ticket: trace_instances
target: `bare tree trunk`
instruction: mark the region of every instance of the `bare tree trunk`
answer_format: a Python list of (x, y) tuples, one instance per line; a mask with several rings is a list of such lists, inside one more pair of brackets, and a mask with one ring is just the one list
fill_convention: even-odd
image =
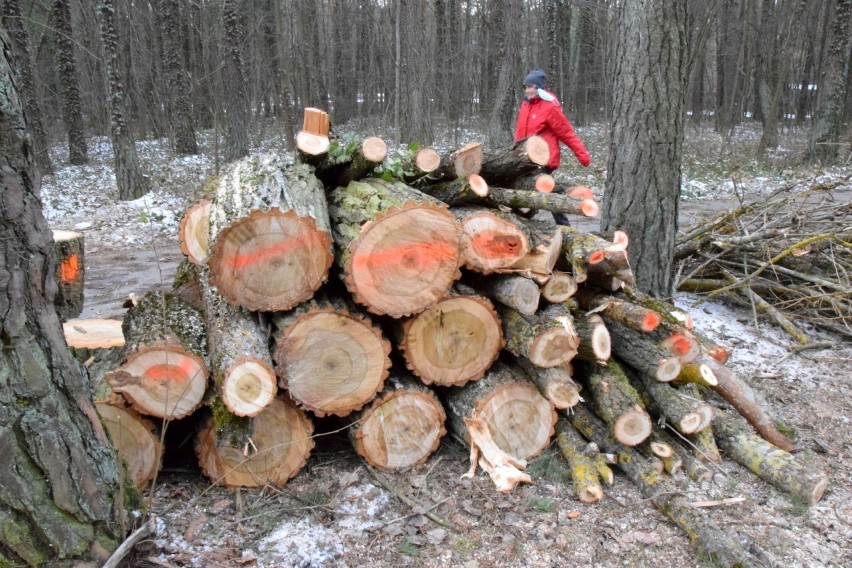
[[(836, 6), (832, 24), (828, 50), (818, 91), (817, 111), (810, 135), (808, 157), (825, 162), (832, 162), (845, 157), (848, 153), (850, 126), (844, 123), (844, 116), (848, 69), (847, 65), (852, 45), (852, 34), (850, 34), (850, 14), (852, 10), (852, 0), (836, 0)], [(847, 149), (845, 153), (839, 152), (844, 145)]]
[(223, 17), (225, 48), (226, 52), (223, 71), (226, 93), (225, 99), (226, 117), (226, 160), (231, 161), (248, 155), (249, 151), (248, 125), (249, 121), (249, 113), (245, 79), (246, 75), (243, 70), (243, 61), (241, 45), (244, 40), (244, 18), (242, 14), (244, 9), (244, 3), (240, 0), (225, 0), (223, 4)]
[(631, 237), (630, 260), (632, 265), (644, 267), (636, 276), (639, 289), (658, 296), (669, 296), (680, 183), (687, 65), (684, 48), (686, 13), (684, 5), (663, 0), (649, 0), (645, 2), (625, 2), (618, 7), (615, 48), (612, 125), (608, 171), (601, 226), (604, 231), (623, 230)]
[(69, 3), (65, 0), (55, 0), (52, 9), (53, 22), (57, 32), (56, 37), (57, 44), (56, 65), (62, 96), (65, 126), (67, 132), (70, 164), (79, 165), (87, 163), (87, 145), (82, 122), (81, 106), (78, 75), (74, 55), (74, 40)]
[(42, 122), (42, 112), (37, 98), (34, 75), (31, 61), (28, 35), (23, 23), (19, 0), (5, 0), (3, 5), (2, 22), (9, 34), (15, 54), (19, 78), (20, 90), (32, 136), (33, 149), (36, 164), (43, 173), (51, 173), (53, 169), (48, 150), (48, 142)]
[(103, 0), (98, 8), (102, 41), (109, 83), (109, 101), (111, 112), (111, 132), (114, 160), (114, 167), (119, 196), (120, 200), (131, 200), (139, 198), (149, 190), (149, 179), (143, 172), (138, 159), (135, 146), (126, 121), (125, 96), (125, 89), (119, 68), (119, 60), (117, 50), (117, 37), (114, 24), (114, 0)]
[(120, 492), (120, 468), (94, 408), (87, 379), (69, 351), (52, 303), (58, 286), (53, 275), (55, 259), (51, 234), (40, 208), (38, 175), (35, 169), (20, 96), (16, 89), (9, 44), (4, 31), (0, 31), (0, 144), (0, 185), (3, 189), (0, 213), (0, 367), (3, 387), (0, 391), (0, 448), (5, 464), (0, 470), (0, 564), (11, 566), (44, 564), (59, 561), (89, 560), (102, 564), (120, 537), (119, 519), (123, 498)]
[(517, 97), (519, 78), (521, 74), (519, 57), (521, 36), (520, 23), (522, 12), (522, 7), (519, 0), (503, 0), (503, 21), (498, 23), (500, 27), (498, 33), (498, 61), (502, 61), (497, 82), (493, 94), (494, 100), (488, 123), (488, 134), (489, 144), (493, 147), (499, 147), (511, 142), (513, 135), (513, 118), (517, 111)]
[(186, 66), (181, 48), (185, 41), (180, 23), (182, 19), (180, 12), (180, 6), (176, 0), (160, 0), (157, 6), (163, 26), (162, 30), (164, 63), (166, 69), (167, 87), (170, 96), (172, 115), (170, 121), (174, 130), (174, 142), (175, 152), (179, 155), (189, 155), (198, 153), (190, 95), (190, 88), (186, 71)]

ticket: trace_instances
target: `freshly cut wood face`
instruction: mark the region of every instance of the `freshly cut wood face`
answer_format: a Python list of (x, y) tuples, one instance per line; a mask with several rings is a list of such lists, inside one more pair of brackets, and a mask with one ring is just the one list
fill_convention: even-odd
[(255, 416), (271, 403), (277, 392), (277, 381), (272, 369), (256, 360), (244, 360), (238, 362), (227, 371), (221, 388), (222, 392), (222, 399), (231, 412), (238, 416)]
[(191, 263), (202, 266), (208, 256), (209, 233), (211, 202), (207, 200), (202, 200), (188, 209), (181, 220), (178, 233), (180, 240), (181, 249)]
[(465, 262), (473, 269), (486, 273), (500, 268), (512, 266), (529, 252), (529, 243), (525, 233), (512, 223), (488, 212), (483, 212), (467, 216), (462, 221), (463, 234), (462, 241), (462, 249)]
[(229, 302), (256, 311), (286, 310), (310, 298), (325, 280), (333, 258), (330, 249), (331, 238), (328, 233), (318, 230), (313, 219), (299, 216), (293, 211), (283, 212), (274, 208), (265, 212), (257, 211), (220, 232), (208, 262), (211, 282)]
[(359, 443), (356, 447), (361, 455), (376, 467), (386, 470), (404, 469), (423, 462), (438, 448), (441, 437), (446, 433), (444, 425), (446, 417), (441, 405), (433, 394), (414, 390), (401, 389), (391, 393), (368, 410), (362, 419), (362, 424), (358, 432)]
[(123, 346), (125, 342), (122, 330), (122, 322), (118, 320), (94, 319), (74, 319), (63, 323), (64, 336), (69, 347), (76, 348), (102, 349)]
[(206, 389), (209, 372), (201, 358), (188, 353), (181, 348), (165, 345), (161, 345), (139, 350), (130, 356), (122, 366), (108, 377), (108, 381), (115, 391), (125, 396), (139, 411), (152, 416), (179, 419), (191, 413), (200, 403)]
[(481, 401), (476, 415), (484, 420), (488, 425), (494, 441), (500, 449), (517, 458), (526, 460), (540, 453), (548, 444), (555, 431), (557, 415), (551, 403), (545, 399), (531, 383), (518, 383), (505, 384), (491, 393)]
[(461, 296), (444, 300), (416, 316), (406, 327), (403, 343), (405, 355), (409, 368), (427, 384), (437, 384), (445, 386), (460, 386), (471, 380), (481, 378), (497, 357), (503, 345), (502, 332), (499, 318), (489, 302), (473, 296)]
[(303, 467), (314, 445), (313, 436), (313, 423), (291, 401), (278, 397), (262, 412), (252, 419), (252, 433), (249, 439), (235, 444), (227, 439), (217, 439), (215, 426), (212, 420), (200, 433), (198, 445), (199, 462), (203, 472), (214, 484), (232, 487), (261, 487), (268, 481), (282, 486)]
[(400, 317), (419, 312), (446, 296), (452, 284), (459, 276), (460, 228), (454, 217), (449, 211), (430, 205), (390, 209), (388, 214), (378, 216), (364, 227), (360, 236), (349, 245), (350, 254), (345, 267), (347, 286), (358, 301), (374, 313)]
[(313, 411), (320, 416), (330, 414), (344, 416), (363, 407), (382, 387), (390, 366), (390, 344), (365, 319), (337, 312), (314, 312), (302, 317), (287, 329), (276, 351), (278, 370), (292, 399), (305, 408)]
[(146, 421), (126, 410), (106, 403), (96, 403), (96, 408), (108, 431), (113, 444), (120, 458), (126, 463), (128, 475), (132, 483), (139, 488), (143, 487), (149, 480), (153, 479), (160, 466), (161, 454), (161, 444)]

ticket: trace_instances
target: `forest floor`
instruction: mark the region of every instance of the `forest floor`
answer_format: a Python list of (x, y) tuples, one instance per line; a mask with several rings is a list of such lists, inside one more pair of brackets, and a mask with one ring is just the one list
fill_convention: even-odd
[[(284, 487), (234, 491), (211, 486), (191, 459), (191, 418), (169, 425), (164, 471), (145, 493), (147, 513), (156, 516), (157, 534), (138, 546), (128, 565), (221, 567), (244, 566), (393, 566), (532, 567), (555, 566), (713, 566), (680, 530), (654, 509), (627, 478), (619, 474), (601, 502), (588, 507), (577, 500), (564, 461), (553, 445), (528, 466), (533, 482), (507, 494), (497, 493), (488, 476), (460, 479), (468, 467), (468, 452), (449, 436), (429, 461), (403, 473), (383, 474), (384, 487), (353, 451), (340, 422), (318, 420), (316, 446), (306, 467)], [(696, 327), (732, 350), (729, 366), (764, 396), (781, 419), (796, 429), (800, 458), (832, 479), (823, 499), (811, 507), (774, 489), (732, 461), (725, 460), (706, 484), (684, 486), (684, 495), (695, 501), (743, 498), (731, 504), (705, 510), (710, 520), (761, 550), (772, 565), (793, 567), (852, 566), (852, 346), (813, 331), (813, 339), (834, 341), (833, 349), (805, 351), (788, 357), (795, 343), (783, 332), (748, 311), (710, 301), (694, 307), (697, 297), (678, 293), (675, 302), (693, 315)], [(86, 302), (82, 317), (122, 318), (124, 298), (169, 287), (177, 264), (182, 258), (175, 233), (180, 217), (215, 164), (208, 157), (175, 158), (163, 141), (138, 143), (141, 161), (150, 171), (154, 190), (135, 202), (117, 202), (108, 141), (92, 141), (89, 166), (64, 167), (43, 179), (44, 212), (51, 226), (86, 233)], [(806, 131), (791, 130), (783, 134), (781, 146), (759, 160), (752, 157), (760, 132), (744, 126), (728, 141), (708, 130), (687, 130), (680, 226), (793, 183), (846, 179), (835, 191), (837, 199), (852, 200), (851, 165), (823, 168), (800, 163)], [(600, 196), (604, 190), (606, 143), (604, 127), (578, 128), (596, 163), (584, 171), (566, 157), (557, 177), (588, 185)], [(280, 139), (258, 142), (259, 149), (281, 151)], [(440, 515), (450, 526), (435, 524), (426, 514)], [(405, 505), (396, 494), (405, 495), (418, 505)], [(201, 137), (202, 151), (211, 150), (210, 140)], [(62, 163), (61, 149), (56, 149), (55, 163)]]

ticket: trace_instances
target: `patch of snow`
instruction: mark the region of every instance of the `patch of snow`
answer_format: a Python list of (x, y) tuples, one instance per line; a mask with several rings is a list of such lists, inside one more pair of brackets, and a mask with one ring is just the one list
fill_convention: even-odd
[[(294, 523), (288, 520), (258, 543), (257, 558), (257, 566), (277, 567), (282, 566), (305, 568), (318, 568), (335, 565), (335, 561), (344, 551), (343, 542), (334, 527), (325, 527), (315, 522), (309, 517), (305, 517)], [(251, 551), (245, 551), (245, 555), (251, 556)]]

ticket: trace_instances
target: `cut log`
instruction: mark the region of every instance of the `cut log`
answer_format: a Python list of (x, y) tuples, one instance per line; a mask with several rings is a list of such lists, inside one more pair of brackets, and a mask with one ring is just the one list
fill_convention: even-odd
[[(539, 307), (541, 291), (537, 283), (523, 276), (513, 275), (493, 275), (482, 278), (472, 278), (466, 281), (472, 285), (472, 289), (503, 305), (514, 309), (524, 315), (534, 315)], [(461, 289), (458, 283), (456, 289)]]
[(179, 419), (193, 412), (201, 402), (206, 389), (209, 374), (205, 361), (205, 327), (200, 313), (172, 295), (149, 292), (140, 299), (139, 303), (126, 313), (122, 326), (125, 342), (121, 366), (107, 374), (106, 379), (112, 389), (122, 395), (138, 412), (166, 419)]
[(178, 234), (181, 249), (189, 262), (199, 266), (205, 265), (209, 253), (210, 223), (211, 201), (204, 199), (186, 209), (179, 225)]
[(629, 327), (617, 321), (604, 317), (607, 327), (612, 339), (612, 350), (617, 357), (638, 371), (653, 377), (662, 382), (668, 382), (675, 379), (680, 373), (682, 364), (678, 358), (672, 355), (664, 348), (655, 344), (646, 338), (645, 334)]
[(560, 419), (556, 426), (557, 442), (562, 453), (568, 462), (570, 468), (573, 486), (581, 502), (591, 504), (601, 500), (603, 496), (603, 490), (595, 461), (595, 457), (587, 452), (588, 444), (573, 427), (565, 419)]
[(452, 180), (462, 178), (466, 178), (473, 174), (478, 174), (482, 166), (483, 156), (481, 144), (477, 142), (471, 142), (458, 149), (451, 152), (446, 155), (441, 157), (441, 164), (435, 171), (426, 178), (429, 181)]
[(277, 392), (277, 382), (273, 369), (268, 343), (268, 333), (260, 323), (258, 315), (238, 306), (231, 305), (206, 282), (206, 275), (203, 271), (200, 275), (208, 332), (208, 344), (210, 355), (210, 365), (216, 390), (221, 402), (229, 411), (237, 416), (255, 416), (272, 403)]
[(497, 358), (504, 344), (500, 319), (489, 300), (473, 295), (461, 295), (442, 300), (404, 323), (399, 347), (402, 351), (409, 369), (426, 384), (445, 386), (461, 386), (470, 381), (480, 379)]
[(557, 229), (549, 234), (543, 231), (534, 231), (535, 241), (529, 252), (516, 262), (507, 268), (498, 270), (498, 272), (517, 272), (545, 279), (549, 278), (559, 257), (561, 249), (561, 232)]
[(445, 206), (433, 198), (401, 183), (388, 183), (373, 177), (331, 191), (330, 213), (335, 223), (335, 242), (338, 252), (336, 260), (341, 267), (345, 284), (355, 300), (373, 313), (399, 318), (419, 312), (448, 295), (454, 281), (460, 277), (461, 227)]
[(557, 416), (552, 404), (540, 395), (537, 389), (526, 377), (522, 370), (497, 362), (481, 380), (469, 383), (463, 387), (449, 391), (446, 399), (448, 416), (452, 430), (457, 436), (469, 444), (464, 418), (481, 418), (487, 424), (493, 440), (499, 448), (515, 458), (525, 460), (538, 454), (546, 448), (553, 434)]
[(661, 321), (661, 316), (656, 312), (645, 307), (608, 295), (598, 293), (588, 288), (584, 288), (575, 295), (579, 305), (584, 310), (601, 314), (605, 319), (619, 322), (633, 329), (647, 333), (655, 330)]
[(390, 367), (390, 344), (383, 336), (381, 330), (366, 317), (337, 300), (332, 304), (326, 302), (306, 304), (287, 314), (277, 314), (274, 318), (276, 330), (275, 355), (275, 368), (282, 388), (286, 388), (291, 398), (303, 408), (311, 411), (320, 417), (328, 415), (345, 416), (361, 408), (375, 397), (382, 389)]
[(75, 318), (81, 314), (84, 305), (85, 269), (85, 256), (84, 235), (78, 232), (54, 229), (52, 233), (56, 259), (55, 270), (57, 289), (54, 299), (54, 306), (60, 321), (65, 321)]
[(435, 393), (412, 378), (404, 375), (394, 375), (387, 380), (385, 388), (370, 406), (357, 413), (350, 429), (350, 437), (356, 450), (370, 465), (385, 471), (402, 470), (424, 462), (437, 450), (441, 439), (446, 433), (446, 414)]
[(422, 184), (418, 185), (419, 190), (450, 206), (462, 206), (472, 204), (487, 204), (486, 197), (489, 191), (489, 187), (482, 177), (476, 174), (472, 174), (468, 176), (448, 181), (426, 185)]
[(705, 402), (655, 379), (641, 373), (638, 377), (642, 384), (642, 388), (647, 394), (654, 408), (670, 422), (674, 425), (677, 430), (683, 434), (692, 434), (708, 427), (712, 421), (713, 413), (712, 407)]
[(692, 445), (696, 457), (702, 460), (718, 464), (722, 462), (722, 457), (716, 441), (712, 425), (695, 433), (688, 436), (689, 440)]
[(286, 310), (310, 298), (326, 279), (333, 257), (331, 235), (324, 189), (309, 167), (302, 164), (292, 164), (271, 155), (249, 156), (235, 163), (220, 177), (210, 215), (210, 235), (209, 280), (230, 303), (255, 311), (271, 311)]
[(541, 287), (542, 296), (548, 301), (552, 303), (563, 303), (570, 299), (578, 290), (578, 286), (576, 281), (573, 276), (567, 273), (555, 270)]
[(524, 209), (532, 209), (545, 210), (555, 213), (563, 213), (595, 218), (599, 212), (599, 206), (594, 201), (586, 199), (579, 201), (563, 195), (554, 193), (545, 193), (536, 191), (514, 190), (489, 184), (489, 191), (487, 196), (479, 201), (493, 207), (502, 206), (517, 210)]
[(648, 466), (648, 461), (635, 450), (620, 444), (592, 414), (580, 405), (570, 417), (571, 424), (584, 436), (600, 445), (604, 450), (618, 454), (617, 465), (641, 490), (644, 495), (669, 519), (684, 530), (689, 539), (726, 566), (768, 566), (761, 555), (753, 554), (745, 549), (736, 538), (717, 527), (700, 511), (691, 506), (682, 491)]
[(586, 317), (572, 309), (573, 320), (574, 326), (580, 341), (577, 350), (576, 359), (591, 362), (605, 362), (610, 359), (612, 346), (609, 332), (602, 318), (597, 314), (590, 314)]
[(677, 384), (693, 384), (711, 388), (719, 384), (715, 374), (709, 365), (701, 362), (693, 362), (691, 363), (682, 363), (680, 372), (676, 380)]
[(162, 455), (162, 447), (153, 422), (144, 418), (134, 411), (104, 402), (96, 402), (96, 409), (106, 428), (118, 456), (125, 463), (125, 470), (129, 480), (136, 488), (142, 488), (155, 477), (160, 468)]
[(509, 182), (503, 184), (510, 189), (517, 189), (531, 191), (536, 191), (544, 193), (550, 193), (554, 191), (556, 184), (552, 175), (545, 173), (534, 173), (520, 176)]
[[(571, 271), (578, 283), (584, 282), (591, 265), (601, 263), (609, 257), (617, 257), (620, 253), (624, 253), (626, 249), (623, 245), (611, 242), (576, 228), (565, 226), (560, 226), (562, 233), (563, 255), (557, 266), (567, 271)], [(630, 268), (626, 264), (618, 269)], [(602, 270), (595, 269), (596, 274)]]
[(281, 486), (285, 484), (303, 468), (314, 446), (312, 435), (314, 427), (310, 419), (288, 399), (278, 397), (256, 417), (246, 418), (234, 417), (219, 401), (213, 400), (213, 413), (198, 435), (196, 450), (202, 472), (216, 485), (231, 487), (261, 487), (269, 483)]
[(672, 447), (675, 453), (680, 460), (683, 468), (689, 478), (697, 483), (701, 483), (712, 480), (713, 475), (709, 468), (680, 442), (666, 431), (658, 431), (654, 434), (664, 441)]
[(499, 185), (503, 183), (508, 183), (524, 174), (528, 174), (537, 169), (547, 165), (550, 158), (550, 151), (546, 141), (540, 136), (534, 135), (502, 148), (496, 149), (483, 158), (480, 174), (490, 185)]
[(430, 147), (422, 147), (413, 153), (409, 159), (402, 163), (400, 168), (402, 172), (401, 180), (410, 185), (416, 184), (418, 180), (430, 175), (437, 171), (441, 164), (441, 157), (435, 149)]
[(63, 323), (64, 336), (67, 344), (74, 354), (76, 359), (83, 362), (93, 355), (96, 350), (119, 348), (123, 347), (125, 343), (122, 327), (122, 322), (118, 320), (102, 319), (72, 319)]
[(468, 478), (474, 475), (477, 462), (487, 473), (495, 484), (498, 491), (505, 493), (512, 491), (520, 482), (531, 483), (532, 479), (528, 474), (523, 472), (527, 464), (526, 460), (515, 458), (498, 447), (486, 422), (481, 417), (465, 417), (464, 422), (470, 439), (471, 451), (471, 469), (461, 477)]
[(514, 310), (505, 306), (496, 306), (502, 321), (507, 351), (518, 357), (525, 357), (535, 365), (544, 368), (554, 367), (570, 361), (576, 354), (579, 341), (570, 312), (562, 305), (551, 305), (531, 316), (525, 316)]
[(328, 136), (330, 129), (330, 122), (328, 113), (317, 108), (309, 107), (305, 107), (303, 115), (303, 131), (323, 136)]
[(534, 240), (527, 225), (519, 222), (516, 216), (494, 210), (467, 208), (452, 208), (462, 227), (461, 249), (463, 262), (469, 269), (485, 274), (511, 266), (528, 254)]
[(330, 123), (328, 114), (320, 109), (307, 107), (304, 110), (303, 129), (296, 135), (296, 147), (301, 159), (307, 163), (315, 163), (323, 158), (328, 151), (330, 143), (329, 136)]
[(626, 446), (636, 446), (651, 436), (653, 424), (651, 418), (642, 407), (640, 396), (630, 384), (624, 372), (615, 360), (610, 360), (606, 365), (594, 364), (585, 381), (592, 399), (590, 403), (598, 416), (608, 424), (617, 440)]
[(549, 400), (555, 408), (562, 410), (573, 407), (581, 401), (580, 388), (572, 379), (570, 371), (564, 365), (545, 369), (535, 366), (527, 358), (520, 357), (515, 359), (519, 367), (523, 369), (532, 382), (538, 387), (543, 396)]
[(332, 140), (327, 157), (315, 166), (315, 175), (327, 186), (334, 187), (344, 185), (368, 175), (387, 157), (387, 145), (380, 137), (365, 137), (361, 142), (355, 141), (348, 143), (338, 140)]
[(753, 433), (747, 425), (723, 412), (717, 412), (713, 422), (718, 441), (725, 453), (760, 477), (784, 491), (805, 500), (809, 504), (814, 504), (821, 499), (829, 481), (828, 476), (791, 454), (771, 444)]
[(780, 432), (768, 413), (761, 405), (756, 394), (748, 384), (726, 367), (712, 358), (702, 356), (702, 362), (708, 366), (717, 379), (717, 385), (710, 387), (720, 395), (744, 417), (764, 439), (781, 449), (788, 452), (796, 450), (796, 444), (786, 436)]

